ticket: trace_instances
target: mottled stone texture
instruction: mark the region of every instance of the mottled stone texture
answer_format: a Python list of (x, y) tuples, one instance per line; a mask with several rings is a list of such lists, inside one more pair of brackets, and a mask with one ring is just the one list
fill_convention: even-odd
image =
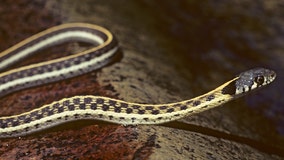
[[(284, 154), (283, 121), (283, 97), (281, 89), (283, 85), (283, 45), (284, 40), (283, 15), (283, 2), (258, 0), (254, 1), (228, 1), (222, 0), (218, 2), (192, 0), (184, 1), (178, 1), (167, 0), (163, 1), (141, 0), (134, 1), (64, 0), (35, 1), (25, 0), (20, 1), (2, 0), (0, 7), (0, 49), (3, 50), (25, 38), (44, 29), (57, 24), (71, 22), (86, 22), (101, 25), (111, 30), (119, 40), (123, 56), (121, 60), (97, 71), (67, 80), (17, 92), (0, 98), (1, 116), (21, 113), (62, 98), (88, 94), (112, 97), (132, 102), (149, 103), (164, 103), (188, 99), (206, 92), (230, 79), (236, 74), (249, 68), (261, 66), (275, 69), (279, 76), (274, 84), (254, 94), (211, 110), (166, 125), (138, 126), (124, 126), (94, 121), (81, 121), (64, 124), (30, 136), (0, 140), (0, 159), (283, 159)], [(72, 43), (45, 50), (12, 67), (15, 67), (51, 59), (80, 51), (87, 46), (80, 44)]]

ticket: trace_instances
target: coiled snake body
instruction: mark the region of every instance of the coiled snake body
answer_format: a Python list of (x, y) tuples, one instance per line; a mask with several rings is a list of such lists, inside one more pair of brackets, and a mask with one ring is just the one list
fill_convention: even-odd
[[(78, 96), (63, 99), (22, 114), (4, 117), (0, 117), (0, 138), (23, 136), (32, 133), (66, 122), (81, 119), (94, 119), (127, 125), (134, 124), (158, 124), (176, 120), (189, 115), (201, 112), (208, 109), (218, 106), (244, 94), (251, 90), (264, 86), (272, 82), (276, 76), (275, 72), (262, 68), (256, 68), (242, 73), (233, 79), (227, 82), (215, 89), (205, 94), (192, 99), (179, 102), (164, 104), (138, 104), (110, 98), (90, 95)], [(71, 23), (57, 26), (46, 30), (31, 37), (0, 53), (0, 71), (22, 59), (43, 48), (71, 40), (76, 40), (90, 43), (95, 45), (95, 47), (76, 54), (44, 62), (33, 64), (0, 73), (0, 97), (21, 89), (61, 80), (83, 74), (102, 67), (112, 61), (118, 49), (118, 44), (116, 40), (110, 32), (104, 28), (95, 25), (83, 23)]]

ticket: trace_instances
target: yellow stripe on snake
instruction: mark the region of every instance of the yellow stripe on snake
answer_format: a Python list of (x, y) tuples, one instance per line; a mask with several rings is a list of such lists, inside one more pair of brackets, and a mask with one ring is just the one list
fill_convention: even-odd
[[(176, 120), (218, 106), (238, 97), (250, 91), (268, 84), (272, 82), (276, 76), (275, 72), (264, 68), (256, 68), (242, 73), (215, 89), (203, 95), (187, 100), (165, 104), (143, 104), (133, 103), (105, 97), (90, 95), (78, 96), (67, 98), (47, 104), (36, 109), (21, 114), (4, 117), (0, 117), (0, 138), (14, 137), (27, 135), (65, 122), (81, 119), (93, 119), (126, 125), (139, 124), (158, 124)], [(0, 73), (0, 97), (19, 90), (52, 82), (57, 81), (76, 76), (98, 69), (113, 61), (118, 49), (118, 43), (112, 34), (106, 29), (96, 25), (81, 23), (70, 23), (56, 26), (30, 37), (27, 39), (0, 53), (0, 71), (6, 68), (39, 50), (48, 47), (71, 40), (86, 42), (94, 45), (94, 47), (85, 51), (72, 55), (44, 62), (33, 64)]]

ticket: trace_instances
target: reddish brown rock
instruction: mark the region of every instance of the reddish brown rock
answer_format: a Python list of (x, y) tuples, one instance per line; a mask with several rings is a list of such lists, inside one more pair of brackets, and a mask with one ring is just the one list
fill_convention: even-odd
[[(90, 0), (82, 1), (71, 0), (40, 2), (26, 1), (18, 2), (3, 1), (0, 8), (2, 24), (0, 28), (2, 32), (0, 46), (2, 50), (39, 31), (59, 23), (75, 22), (88, 22), (104, 26), (114, 32), (120, 43), (123, 53), (123, 57), (121, 61), (98, 71), (67, 80), (17, 92), (1, 98), (1, 115), (10, 115), (24, 112), (59, 99), (76, 95), (90, 94), (123, 99), (131, 102), (152, 103), (162, 103), (171, 102), (193, 97), (212, 89), (233, 76), (234, 72), (243, 69), (240, 64), (245, 60), (249, 63), (261, 64), (255, 50), (248, 47), (241, 48), (248, 45), (247, 39), (240, 37), (229, 39), (234, 35), (240, 35), (247, 32), (258, 35), (258, 27), (266, 24), (253, 17), (255, 7), (247, 7), (245, 0), (237, 5), (233, 2), (211, 4), (207, 2), (168, 2), (160, 3), (144, 0), (132, 2), (126, 1), (94, 1)], [(193, 129), (173, 125), (169, 128), (164, 126), (143, 126), (127, 127), (113, 124), (89, 121), (72, 122), (26, 137), (6, 139), (0, 139), (0, 159), (243, 159), (247, 158), (256, 159), (283, 159), (283, 139), (265, 118), (257, 116), (255, 112), (248, 111), (245, 101), (240, 100), (218, 108), (184, 119), (183, 122), (196, 125), (197, 129)], [(71, 44), (46, 50), (15, 67), (72, 53), (77, 49), (77, 44)], [(260, 143), (267, 147), (272, 146), (280, 149), (273, 153), (265, 149), (261, 150), (248, 143), (244, 143), (231, 137), (227, 137), (228, 134), (251, 139)], [(201, 126), (221, 132), (218, 136), (197, 127)], [(223, 40), (227, 42), (225, 48), (214, 48), (213, 44), (224, 44)], [(228, 17), (235, 17), (236, 21), (223, 23)], [(250, 22), (240, 25), (234, 25), (239, 22)], [(278, 5), (268, 4), (272, 8)], [(242, 54), (233, 54), (238, 51)]]

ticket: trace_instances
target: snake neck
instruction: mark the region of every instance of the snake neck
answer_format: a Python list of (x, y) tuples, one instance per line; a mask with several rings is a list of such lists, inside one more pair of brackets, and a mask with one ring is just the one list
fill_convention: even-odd
[[(227, 87), (235, 82), (237, 78), (231, 80), (217, 88), (207, 93), (192, 99), (178, 102), (174, 103), (162, 104), (145, 104), (131, 103), (123, 101), (103, 98), (99, 98), (101, 103), (110, 105), (112, 109), (100, 108), (107, 111), (106, 115), (110, 115), (111, 118), (102, 116), (101, 120), (109, 119), (106, 121), (118, 123), (126, 125), (147, 124), (155, 124), (164, 123), (182, 118), (183, 117), (204, 111), (221, 105), (227, 102), (236, 98), (235, 94), (231, 94), (227, 93)], [(123, 112), (123, 118), (122, 116), (121, 112)], [(118, 119), (116, 116), (120, 116)]]
[[(242, 94), (237, 95), (232, 91), (235, 87), (235, 83), (238, 78), (238, 77), (235, 78), (227, 82), (215, 89), (209, 92), (202, 95), (189, 100), (182, 101), (174, 103), (154, 105), (154, 107), (151, 107), (151, 105), (143, 105), (139, 108), (143, 108), (143, 109), (147, 116), (144, 117), (144, 115), (141, 117), (139, 123), (152, 124), (163, 123), (175, 120), (177, 120), (183, 117), (202, 112), (221, 105), (236, 98), (240, 96), (242, 96)], [(133, 111), (137, 113), (140, 111), (138, 110), (137, 111)], [(136, 124), (136, 121), (132, 121), (132, 122)], [(139, 119), (137, 117), (133, 119)], [(149, 117), (153, 117), (150, 120)], [(138, 117), (141, 115), (137, 115)]]

